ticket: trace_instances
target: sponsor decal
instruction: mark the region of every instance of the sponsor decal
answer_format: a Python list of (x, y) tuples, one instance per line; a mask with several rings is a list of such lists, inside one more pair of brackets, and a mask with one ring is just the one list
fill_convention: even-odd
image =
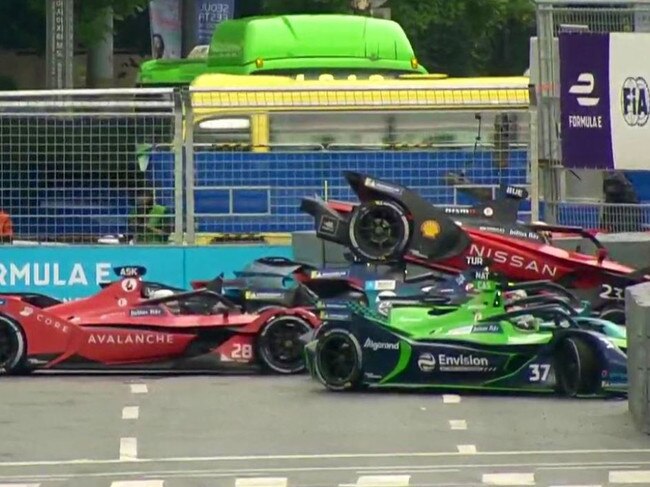
[(501, 325), (495, 324), (482, 324), (480, 325), (474, 325), (472, 328), (471, 333), (502, 333)]
[(281, 299), (286, 295), (282, 292), (264, 291), (245, 291), (245, 298), (251, 300), (274, 300)]
[(31, 316), (34, 312), (34, 308), (27, 306), (25, 306), (19, 313), (21, 316), (26, 317)]
[(516, 237), (526, 238), (540, 240), (540, 236), (536, 233), (531, 231), (524, 231), (516, 229), (509, 229), (508, 232), (509, 235)]
[(649, 116), (650, 98), (649, 88), (645, 79), (641, 77), (627, 77), (623, 83), (622, 90), (622, 101), (621, 106), (623, 117), (627, 125), (633, 127), (643, 127), (648, 121)]
[(160, 344), (174, 344), (174, 336), (171, 334), (145, 333), (139, 333), (115, 335), (104, 333), (91, 333), (88, 338), (88, 344), (132, 345), (143, 344), (151, 345)]
[(326, 235), (334, 236), (337, 233), (339, 222), (338, 220), (332, 217), (325, 215), (321, 217), (319, 225), (318, 232), (319, 233)]
[(126, 307), (128, 303), (129, 302), (125, 299), (127, 298), (119, 298), (117, 302), (118, 306), (121, 307)]
[(343, 270), (339, 270), (335, 271), (312, 271), (310, 275), (311, 279), (324, 278), (338, 278), (345, 277), (349, 276), (349, 271)]
[(46, 262), (17, 264), (13, 263), (0, 263), (0, 286), (20, 286), (20, 285), (41, 287), (50, 286), (86, 286), (93, 281), (97, 285), (106, 282), (110, 279), (111, 263), (97, 263), (92, 271), (86, 268), (80, 263), (73, 264), (71, 268), (64, 267), (57, 263)]
[(378, 291), (391, 291), (396, 289), (396, 280), (376, 280), (374, 281), (367, 281), (365, 284), (365, 290)]
[(132, 292), (136, 290), (138, 286), (138, 280), (134, 278), (126, 278), (128, 279), (124, 279), (121, 283), (121, 287), (124, 292)]
[(486, 207), (483, 211), (484, 216), (488, 217), (492, 217), (494, 214), (494, 210), (490, 207)]
[(325, 312), (321, 312), (319, 315), (320, 319), (323, 320), (343, 321), (347, 321), (351, 319), (351, 314), (349, 313), (337, 313)]
[(68, 325), (54, 318), (48, 317), (41, 314), (36, 314), (36, 320), (37, 322), (51, 328), (66, 334), (70, 332), (70, 329)]
[(463, 208), (451, 207), (447, 207), (443, 209), (446, 214), (457, 215), (476, 215), (477, 211), (473, 208)]
[(429, 239), (434, 239), (440, 234), (441, 228), (439, 223), (435, 220), (426, 220), (421, 224), (420, 229), (422, 236)]
[(364, 184), (366, 187), (392, 194), (396, 195), (400, 195), (403, 193), (403, 189), (395, 186), (391, 184), (377, 181), (371, 178), (365, 178)]
[(371, 338), (367, 338), (363, 346), (364, 348), (368, 348), (374, 351), (383, 350), (399, 350), (399, 343), (375, 342)]
[(478, 357), (471, 354), (469, 355), (461, 354), (454, 356), (450, 356), (443, 354), (438, 354), (438, 358), (437, 358), (439, 370), (443, 372), (468, 372), (487, 371), (491, 370), (490, 364), (488, 359), (484, 357)]
[(146, 268), (139, 266), (122, 266), (124, 267), (119, 267), (115, 269), (116, 273), (119, 277), (137, 277), (142, 276), (146, 274)]
[(557, 266), (549, 265), (536, 259), (527, 258), (522, 255), (507, 252), (503, 250), (495, 250), (482, 245), (472, 244), (470, 248), (470, 255), (475, 255), (490, 259), (496, 263), (504, 264), (513, 268), (526, 270), (543, 276), (556, 277), (558, 270)]
[(133, 317), (160, 316), (164, 315), (164, 311), (160, 308), (156, 307), (150, 307), (146, 308), (138, 308), (130, 310), (130, 316)]
[(506, 195), (511, 196), (518, 198), (523, 198), (524, 196), (524, 189), (519, 187), (507, 186), (506, 189)]
[(420, 370), (424, 372), (430, 372), (434, 370), (436, 365), (436, 360), (433, 354), (429, 353), (422, 353), (419, 357), (417, 363)]

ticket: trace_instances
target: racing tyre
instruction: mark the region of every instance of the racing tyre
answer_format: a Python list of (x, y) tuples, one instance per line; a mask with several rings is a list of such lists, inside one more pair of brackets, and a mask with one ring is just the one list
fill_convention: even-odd
[(28, 373), (30, 371), (27, 365), (27, 346), (25, 337), (20, 326), (14, 321), (4, 315), (0, 315), (0, 373), (4, 373), (8, 375), (16, 375)]
[(349, 224), (349, 236), (352, 251), (356, 256), (369, 261), (386, 261), (398, 259), (403, 255), (411, 237), (411, 226), (405, 210), (399, 204), (389, 201), (373, 201), (359, 205), (354, 211)]
[(625, 310), (621, 307), (610, 307), (605, 309), (600, 313), (599, 318), (610, 321), (616, 324), (621, 325), (625, 325), (626, 321)]
[(264, 367), (271, 371), (281, 374), (297, 374), (305, 371), (304, 350), (304, 345), (299, 338), (314, 328), (305, 320), (299, 316), (281, 315), (273, 318), (266, 323), (258, 336), (257, 345), (259, 357)]
[(580, 337), (567, 337), (559, 342), (556, 350), (555, 363), (556, 378), (559, 392), (569, 397), (575, 397), (579, 395), (588, 395), (597, 393), (600, 382), (598, 360), (595, 352), (590, 344)]
[(356, 337), (346, 330), (334, 329), (327, 332), (319, 339), (315, 353), (315, 372), (320, 381), (330, 390), (337, 391), (353, 390), (359, 387), (362, 373), (362, 352), (361, 347)]

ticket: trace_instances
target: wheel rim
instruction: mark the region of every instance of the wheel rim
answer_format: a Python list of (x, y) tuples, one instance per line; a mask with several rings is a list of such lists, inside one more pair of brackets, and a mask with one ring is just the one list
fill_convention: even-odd
[(0, 320), (0, 369), (5, 369), (14, 364), (20, 351), (20, 341), (16, 334), (16, 331), (14, 327), (4, 320)]
[(265, 334), (265, 345), (264, 349), (267, 360), (277, 369), (281, 371), (292, 371), (300, 369), (304, 367), (303, 344), (300, 339), (302, 335), (310, 331), (311, 327), (299, 319), (286, 318), (282, 318), (269, 326)]
[(354, 345), (348, 337), (343, 335), (334, 335), (327, 338), (320, 348), (319, 355), (319, 366), (322, 377), (327, 382), (333, 385), (340, 385), (350, 381), (357, 368), (357, 353)]
[(356, 229), (359, 238), (371, 252), (382, 255), (391, 250), (401, 242), (403, 225), (401, 218), (393, 209), (389, 207), (384, 208), (376, 208), (364, 215), (360, 216)]

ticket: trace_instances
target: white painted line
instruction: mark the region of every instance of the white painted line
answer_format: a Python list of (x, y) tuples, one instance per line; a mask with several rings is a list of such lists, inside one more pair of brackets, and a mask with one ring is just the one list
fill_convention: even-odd
[(602, 487), (602, 484), (593, 484), (585, 485), (579, 484), (581, 485), (571, 484), (565, 484), (561, 485), (552, 485), (548, 487)]
[(410, 475), (368, 475), (364, 476), (360, 476), (355, 484), (356, 486), (371, 487), (408, 487), (410, 480)]
[(473, 454), (477, 453), (477, 449), (475, 445), (457, 445), (457, 449), (459, 453), (468, 454)]
[(445, 394), (444, 396), (443, 394), (443, 403), (449, 404), (454, 403), (460, 403), (462, 398), (458, 395), (449, 394)]
[(40, 487), (41, 483), (0, 483), (0, 487)]
[(492, 485), (519, 486), (528, 485), (535, 485), (534, 473), (495, 473), (493, 474), (483, 474), (482, 479), (483, 484)]
[(137, 460), (137, 439), (135, 438), (126, 437), (120, 439), (120, 461), (132, 461)]
[(634, 471), (609, 471), (609, 483), (628, 484), (643, 484), (650, 485), (650, 470), (638, 470)]
[(130, 387), (131, 393), (136, 394), (144, 394), (148, 392), (148, 388), (146, 384), (131, 384)]
[(164, 487), (164, 480), (144, 480), (142, 481), (115, 481), (111, 483), (111, 487)]
[(449, 420), (449, 423), (452, 430), (467, 430), (467, 424), (466, 420)]
[(288, 480), (286, 477), (253, 477), (251, 478), (237, 478), (235, 482), (235, 487), (286, 487)]
[(139, 407), (137, 406), (127, 406), (129, 407), (124, 407), (122, 411), (122, 419), (127, 420), (138, 419), (139, 417)]

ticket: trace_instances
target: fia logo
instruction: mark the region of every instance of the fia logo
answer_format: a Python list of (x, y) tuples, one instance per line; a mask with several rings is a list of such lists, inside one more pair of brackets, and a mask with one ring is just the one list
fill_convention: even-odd
[(626, 123), (630, 126), (643, 126), (648, 122), (649, 114), (650, 96), (647, 81), (641, 77), (634, 78), (629, 76), (623, 83), (621, 95), (621, 100), (623, 116)]
[[(591, 73), (582, 73), (578, 76), (577, 83), (571, 86), (568, 92), (573, 95), (592, 95), (595, 87), (595, 76)], [(600, 98), (593, 96), (577, 96), (577, 101), (580, 106), (587, 107), (593, 107), (598, 105)]]

